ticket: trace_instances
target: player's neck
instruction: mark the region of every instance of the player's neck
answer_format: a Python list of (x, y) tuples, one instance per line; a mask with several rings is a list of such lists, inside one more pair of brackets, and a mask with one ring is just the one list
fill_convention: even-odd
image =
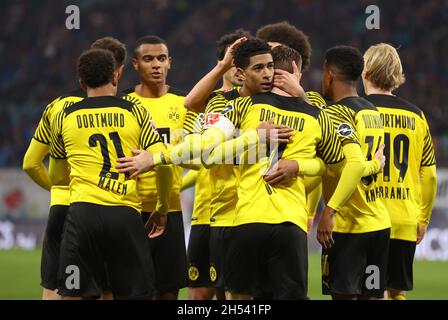
[(86, 91), (88, 97), (92, 97), (109, 96), (115, 96), (116, 94), (116, 87), (111, 84), (108, 84), (103, 86), (95, 88), (87, 88)]
[(224, 77), (223, 79), (223, 83), (221, 89), (221, 90), (226, 91), (230, 90), (235, 86), (229, 81), (227, 81)]
[(292, 97), (293, 96), (284, 91), (276, 87), (273, 87), (271, 91), (273, 93), (279, 95), (288, 97)]
[(140, 96), (146, 98), (158, 98), (164, 95), (168, 92), (169, 88), (167, 84), (165, 83), (156, 84), (150, 83), (141, 83), (135, 87), (135, 92)]
[(365, 91), (366, 95), (376, 94), (385, 95), (393, 95), (391, 90), (387, 90), (378, 88), (368, 83), (366, 83), (365, 86)]
[(356, 91), (356, 87), (351, 84), (346, 83), (342, 82), (338, 82), (340, 83), (335, 84), (335, 88), (333, 88), (333, 95), (332, 100), (335, 101), (339, 101), (345, 98), (358, 96), (357, 89)]

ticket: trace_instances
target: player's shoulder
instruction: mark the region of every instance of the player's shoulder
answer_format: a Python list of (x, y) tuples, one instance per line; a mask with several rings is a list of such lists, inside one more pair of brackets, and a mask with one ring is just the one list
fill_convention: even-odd
[(317, 118), (321, 111), (321, 109), (311, 105), (301, 98), (296, 97), (284, 96), (280, 95), (270, 92), (266, 93), (260, 93), (251, 97), (251, 101), (254, 105), (257, 104), (263, 104), (271, 106), (282, 110), (296, 112), (309, 115), (314, 118)]
[(135, 86), (131, 87), (127, 89), (121, 91), (116, 95), (118, 96), (116, 97), (123, 98), (130, 95), (135, 94), (135, 87), (133, 87)]
[(100, 97), (88, 97), (81, 100), (73, 104), (68, 106), (63, 110), (66, 116), (76, 111), (83, 109), (108, 108), (121, 108), (126, 110), (131, 111), (136, 107), (139, 107), (131, 101), (125, 100), (117, 96), (102, 96)]
[(310, 101), (313, 106), (321, 108), (325, 108), (326, 107), (328, 103), (319, 92), (313, 91), (306, 91), (306, 95), (307, 97)]
[(397, 109), (405, 110), (414, 113), (423, 118), (423, 111), (418, 107), (412, 103), (400, 97), (391, 95), (376, 94), (372, 94), (365, 97), (365, 99), (372, 103), (377, 107), (381, 107)]

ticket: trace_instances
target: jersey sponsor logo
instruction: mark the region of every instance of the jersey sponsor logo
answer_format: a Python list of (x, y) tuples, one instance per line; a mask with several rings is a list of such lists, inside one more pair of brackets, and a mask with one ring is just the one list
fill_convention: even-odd
[(352, 126), (350, 124), (346, 123), (342, 123), (338, 126), (337, 133), (338, 135), (342, 137), (349, 137), (353, 134), (354, 130)]
[(216, 269), (213, 265), (211, 266), (210, 267), (210, 271), (209, 269), (210, 277), (211, 281), (214, 282), (216, 281), (217, 277), (217, 273)]
[(190, 280), (192, 281), (196, 281), (199, 277), (199, 271), (194, 265), (190, 265), (189, 269), (188, 270), (188, 275)]
[(208, 128), (210, 127), (219, 120), (220, 114), (221, 113), (209, 113), (205, 115), (204, 124), (204, 128)]
[(224, 115), (234, 110), (234, 105), (232, 104), (227, 105), (221, 112), (221, 115)]

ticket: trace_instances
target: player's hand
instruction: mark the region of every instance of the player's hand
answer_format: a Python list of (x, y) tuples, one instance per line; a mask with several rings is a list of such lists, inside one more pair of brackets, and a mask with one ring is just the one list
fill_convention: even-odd
[(274, 118), (269, 119), (269, 120), (259, 124), (257, 128), (258, 136), (259, 134), (260, 141), (267, 143), (265, 144), (274, 143), (288, 143), (291, 136), (293, 136), (293, 130), (287, 126), (283, 125), (274, 125)]
[(335, 210), (327, 206), (321, 215), (317, 230), (317, 240), (325, 249), (329, 249), (334, 243), (332, 236), (334, 225), (334, 218)]
[(150, 216), (146, 224), (145, 225), (146, 228), (150, 230), (150, 231), (148, 235), (149, 238), (155, 238), (163, 234), (165, 230), (167, 222), (167, 216), (158, 212), (159, 211), (153, 211)]
[(300, 83), (301, 78), (301, 74), (295, 62), (293, 60), (292, 64), (293, 68), (293, 73), (290, 73), (284, 70), (280, 69), (275, 69), (274, 72), (273, 86), (274, 86), (291, 95), (295, 97), (305, 98), (306, 94)]
[(262, 177), (268, 184), (272, 185), (288, 183), (291, 180), (297, 177), (298, 171), (298, 165), (297, 161), (291, 160), (281, 159), (275, 163), (273, 167)]
[(227, 49), (223, 59), (219, 62), (220, 64), (224, 70), (227, 70), (233, 67), (234, 66), (233, 62), (234, 52), (235, 48), (243, 42), (247, 40), (247, 38), (246, 37), (242, 37), (238, 39), (233, 43)]
[(154, 166), (153, 155), (149, 153), (145, 150), (140, 150), (132, 149), (133, 157), (126, 157), (117, 159), (118, 164), (114, 166), (120, 173), (124, 173), (129, 172), (131, 173), (130, 179), (137, 177), (139, 174), (153, 170)]
[(380, 172), (382, 172), (383, 169), (385, 165), (386, 159), (386, 158), (383, 153), (384, 152), (385, 144), (382, 144), (375, 153), (374, 158), (377, 159), (380, 164), (381, 168)]
[(416, 243), (417, 245), (420, 244), (424, 237), (427, 229), (427, 226), (419, 223), (417, 227), (417, 238)]

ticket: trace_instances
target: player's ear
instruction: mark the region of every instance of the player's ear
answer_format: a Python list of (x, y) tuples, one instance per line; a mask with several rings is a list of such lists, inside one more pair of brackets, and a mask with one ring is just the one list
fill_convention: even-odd
[(120, 79), (123, 73), (124, 68), (124, 64), (120, 66), (117, 68), (118, 75), (118, 79)]
[(171, 68), (172, 58), (170, 55), (168, 58), (168, 70)]
[(79, 78), (79, 83), (81, 87), (84, 91), (87, 91), (87, 87), (85, 83), (80, 79)]
[(135, 58), (132, 59), (132, 64), (135, 70), (138, 71), (138, 68), (137, 59)]
[(235, 77), (236, 76), (242, 78), (243, 82), (246, 79), (244, 70), (242, 68), (236, 67)]
[(119, 86), (118, 85), (118, 81), (120, 77), (120, 73), (118, 69), (116, 70), (115, 70), (112, 81), (112, 85), (115, 87)]

